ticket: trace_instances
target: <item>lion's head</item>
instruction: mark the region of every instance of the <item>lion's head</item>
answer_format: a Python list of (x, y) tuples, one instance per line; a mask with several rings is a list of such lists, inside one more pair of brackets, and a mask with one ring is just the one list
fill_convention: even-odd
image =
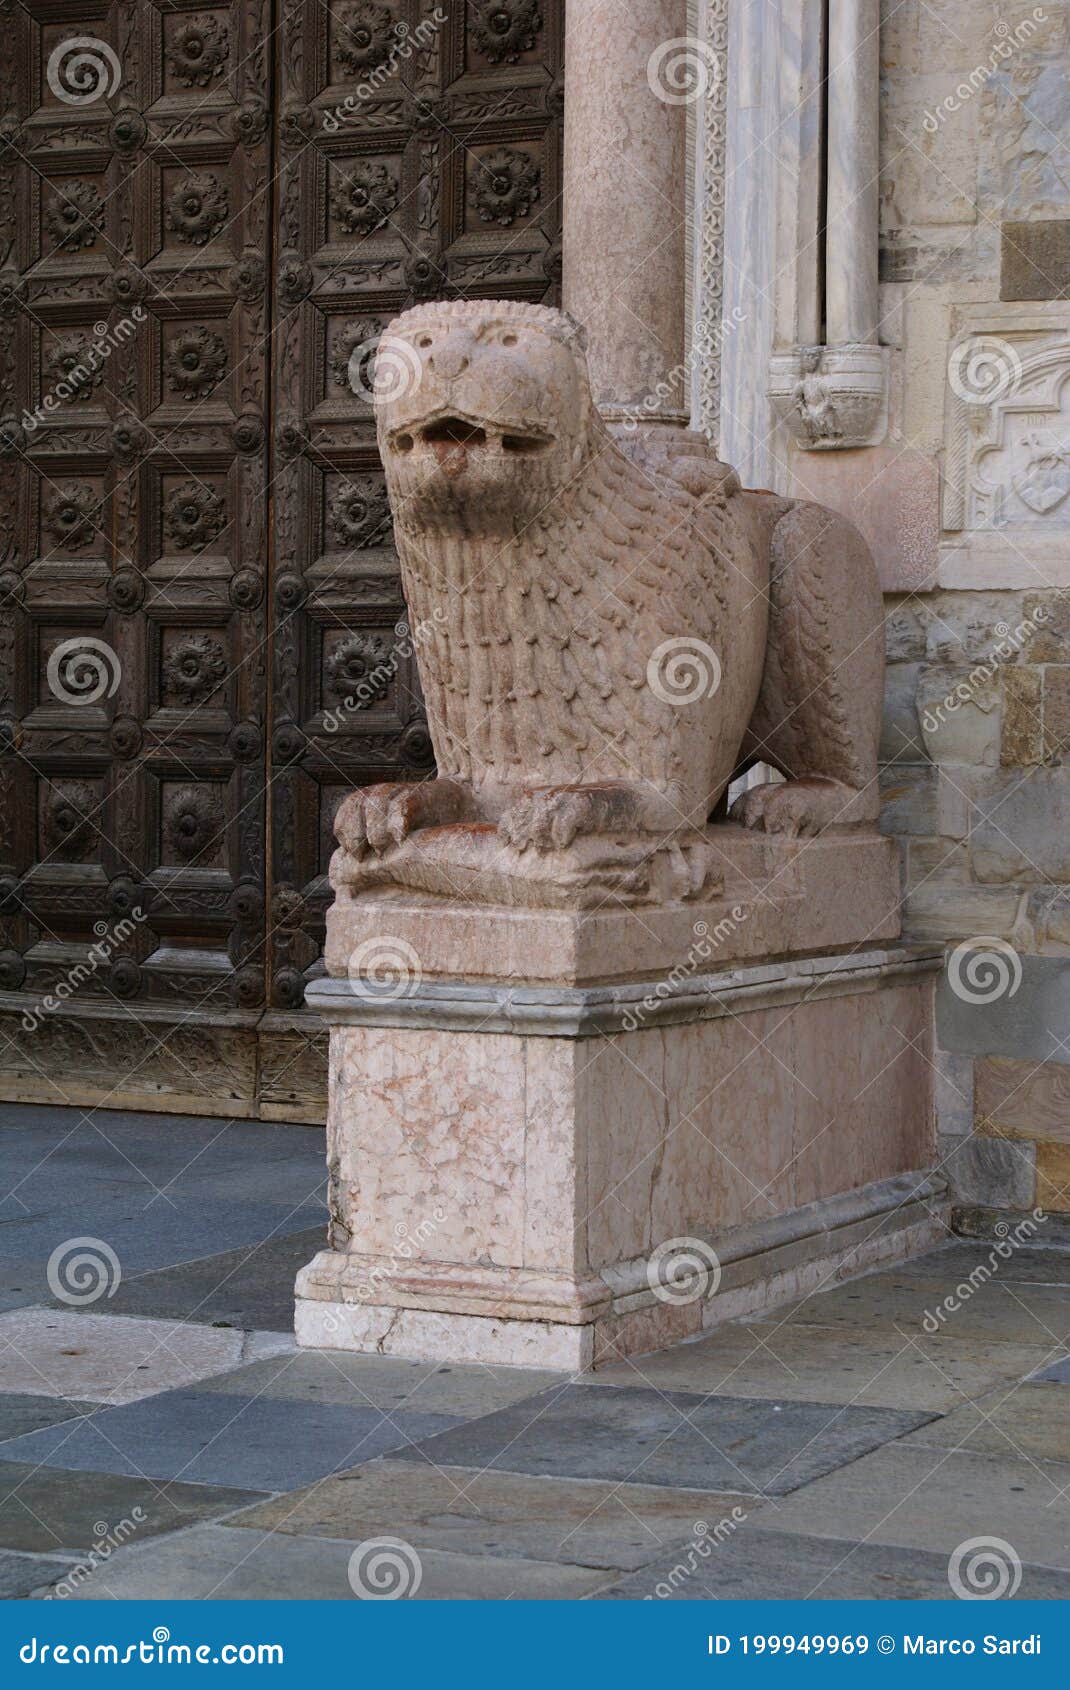
[(392, 321), (379, 344), (374, 377), (379, 444), (396, 521), (408, 528), (462, 525), (466, 532), (508, 530), (516, 519), (533, 518), (575, 475), (589, 449), (593, 412), (580, 328), (562, 312), (525, 302), (439, 302), (411, 309)]

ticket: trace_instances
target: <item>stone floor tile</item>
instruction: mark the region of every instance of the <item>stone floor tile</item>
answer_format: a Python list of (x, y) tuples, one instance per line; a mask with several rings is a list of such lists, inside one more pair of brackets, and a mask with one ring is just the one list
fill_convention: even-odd
[[(1018, 1283), (992, 1278), (970, 1293), (959, 1295), (956, 1287), (965, 1280), (913, 1278), (895, 1270), (854, 1279), (758, 1317), (755, 1324), (845, 1326), (872, 1337), (884, 1329), (920, 1337), (978, 1340), (986, 1345), (1007, 1342), (1019, 1345), (1035, 1343), (1053, 1350), (1065, 1346), (1070, 1339), (1070, 1288)], [(954, 1296), (959, 1306), (940, 1312), (948, 1296)]]
[(101, 1544), (101, 1523), (112, 1533), (124, 1522), (135, 1526), (138, 1541), (231, 1512), (261, 1498), (257, 1493), (236, 1488), (178, 1483), (161, 1485), (150, 1480), (99, 1472), (76, 1472), (0, 1459), (0, 1535), (7, 1548), (48, 1554), (64, 1551), (78, 1556)]
[[(258, 1540), (253, 1533), (208, 1525), (185, 1533), (181, 1537), (120, 1552), (76, 1590), (76, 1599), (155, 1599), (270, 1600), (282, 1597), (293, 1600), (357, 1600), (348, 1572), (357, 1544), (277, 1534)], [(419, 1582), (413, 1593), (421, 1600), (576, 1599), (592, 1593), (608, 1581), (605, 1571), (511, 1559), (498, 1561), (436, 1551), (418, 1552)], [(411, 1589), (416, 1565), (411, 1547), (394, 1563)], [(364, 1560), (375, 1552), (366, 1544), (361, 1553)]]
[(1070, 1463), (1070, 1405), (1066, 1391), (1057, 1383), (1027, 1383), (1003, 1386), (972, 1404), (964, 1405), (912, 1433), (906, 1441), (946, 1448), (962, 1447), (975, 1452), (1003, 1455), (1017, 1454), (1038, 1460)]
[(399, 1454), (399, 1459), (577, 1478), (598, 1478), (708, 1490), (728, 1489), (781, 1495), (915, 1427), (926, 1417), (906, 1411), (693, 1395), (623, 1387), (569, 1384), (550, 1389), (498, 1413), (467, 1423)]
[(212, 1395), (178, 1389), (136, 1403), (100, 1410), (91, 1417), (23, 1436), (0, 1447), (5, 1459), (45, 1463), (54, 1467), (138, 1475), (154, 1479), (236, 1486), (263, 1492), (294, 1489), (327, 1474), (373, 1458), (408, 1442), (425, 1439), (455, 1424), (450, 1416), (401, 1413), (387, 1416), (372, 1408), (361, 1410), (328, 1405), (273, 1401), (269, 1398)]
[(1005, 1282), (1041, 1284), (1070, 1287), (1070, 1250), (1025, 1246), (1014, 1248), (1006, 1258), (998, 1254), (999, 1241), (971, 1241), (953, 1241), (933, 1251), (896, 1265), (894, 1272), (898, 1278), (946, 1279), (951, 1285), (967, 1279), (975, 1269), (993, 1267), (997, 1277)]
[(729, 1530), (765, 1504), (754, 1496), (598, 1481), (565, 1480), (500, 1472), (419, 1466), (387, 1457), (233, 1516), (230, 1524), (260, 1532), (274, 1530), (308, 1536), (358, 1540), (385, 1534), (402, 1538), (419, 1548), (619, 1569), (638, 1568), (662, 1553), (665, 1546), (727, 1521)]
[(326, 1403), (357, 1408), (374, 1407), (389, 1413), (399, 1409), (451, 1416), (460, 1419), (488, 1414), (563, 1381), (568, 1376), (534, 1369), (416, 1362), (389, 1357), (322, 1350), (301, 1349), (216, 1376), (204, 1389), (247, 1396), (261, 1394), (276, 1400)]
[(87, 1401), (65, 1399), (61, 1397), (3, 1391), (0, 1395), (0, 1444), (27, 1432), (71, 1419), (92, 1411), (95, 1405)]
[(1066, 1356), (1038, 1371), (1034, 1376), (1039, 1381), (1043, 1381), (1062, 1384), (1070, 1384), (1070, 1356)]
[(795, 1493), (778, 1507), (776, 1529), (797, 1533), (904, 1546), (951, 1554), (962, 1542), (978, 1537), (996, 1537), (1011, 1545), (1022, 1562), (1070, 1571), (1070, 1465), (1038, 1462), (1009, 1454), (1000, 1456), (949, 1451), (909, 1442), (885, 1447)]
[(0, 1372), (7, 1390), (96, 1402), (127, 1403), (171, 1388), (186, 1385), (293, 1343), (270, 1333), (243, 1333), (166, 1321), (133, 1319), (111, 1314), (32, 1307), (0, 1314)]
[(17, 1553), (0, 1549), (0, 1600), (24, 1599), (40, 1588), (54, 1584), (69, 1572), (72, 1564), (52, 1557)]
[(959, 1340), (904, 1336), (888, 1328), (860, 1331), (786, 1323), (778, 1326), (771, 1320), (766, 1324), (732, 1323), (715, 1329), (707, 1337), (660, 1352), (630, 1358), (599, 1370), (593, 1377), (594, 1384), (640, 1386), (742, 1397), (768, 1396), (776, 1400), (821, 1401), (942, 1413), (980, 1395), (1001, 1381), (1023, 1379), (1047, 1351), (1044, 1346), (987, 1345), (979, 1338)]
[(323, 1247), (324, 1227), (317, 1226), (155, 1273), (124, 1279), (108, 1306), (117, 1313), (150, 1316), (292, 1334), (294, 1325), (294, 1285), (297, 1273)]
[(318, 1202), (295, 1208), (272, 1204), (236, 1203), (196, 1193), (174, 1201), (149, 1202), (136, 1192), (124, 1201), (114, 1196), (56, 1210), (45, 1217), (4, 1223), (0, 1228), (0, 1261), (10, 1264), (49, 1257), (54, 1250), (72, 1238), (90, 1237), (103, 1240), (117, 1257), (124, 1276), (148, 1272), (262, 1243), (266, 1239), (302, 1231), (316, 1224), (326, 1212)]
[[(739, 1531), (718, 1541), (679, 1546), (599, 1594), (599, 1599), (723, 1601), (730, 1600), (874, 1600), (950, 1600), (947, 1554), (794, 1535), (759, 1526), (744, 1525)], [(1070, 1574), (1027, 1565), (1015, 1599), (1070, 1599)]]

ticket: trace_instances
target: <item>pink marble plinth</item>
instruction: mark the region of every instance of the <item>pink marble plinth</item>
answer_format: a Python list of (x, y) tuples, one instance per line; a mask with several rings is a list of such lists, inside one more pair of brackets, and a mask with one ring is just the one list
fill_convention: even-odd
[[(502, 912), (495, 935), (452, 981), (435, 972), (393, 986), (367, 979), (320, 980), (308, 997), (332, 1025), (328, 1133), (332, 1243), (297, 1278), (297, 1337), (304, 1344), (414, 1356), (584, 1369), (619, 1355), (657, 1348), (814, 1287), (830, 1274), (921, 1249), (939, 1234), (942, 1192), (931, 1176), (935, 1158), (930, 1100), (932, 989), (941, 956), (930, 948), (872, 947), (725, 967), (708, 960), (680, 971), (681, 953), (662, 946), (660, 970), (641, 979), (618, 963), (616, 985), (515, 985), (523, 946), (506, 929), (527, 912)], [(527, 981), (576, 964), (577, 942), (555, 949), (527, 929)], [(442, 963), (455, 941), (425, 919), (424, 949)], [(494, 945), (512, 962), (496, 982), (479, 978)], [(388, 899), (377, 907), (380, 934), (399, 912)], [(635, 950), (655, 942), (636, 930)]]

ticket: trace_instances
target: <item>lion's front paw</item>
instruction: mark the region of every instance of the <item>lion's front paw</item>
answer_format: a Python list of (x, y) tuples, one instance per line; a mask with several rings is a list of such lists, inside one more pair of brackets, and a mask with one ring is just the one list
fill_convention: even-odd
[(465, 794), (453, 783), (444, 779), (425, 782), (379, 784), (359, 789), (350, 794), (340, 807), (335, 820), (335, 833), (341, 845), (359, 861), (369, 852), (380, 854), (401, 843), (417, 829), (461, 819), (465, 809)]
[(581, 832), (590, 830), (583, 825), (590, 819), (590, 807), (585, 794), (563, 790), (546, 790), (521, 799), (501, 816), (498, 829), (500, 837), (519, 851), (530, 846), (541, 852), (566, 849)]
[(730, 812), (731, 819), (749, 828), (790, 837), (811, 836), (831, 826), (853, 820), (852, 803), (856, 795), (838, 782), (801, 779), (782, 783), (770, 783), (752, 788), (737, 798)]

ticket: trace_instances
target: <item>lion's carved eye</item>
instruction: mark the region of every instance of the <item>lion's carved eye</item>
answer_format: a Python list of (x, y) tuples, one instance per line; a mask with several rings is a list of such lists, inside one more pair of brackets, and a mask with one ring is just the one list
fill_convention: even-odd
[(502, 338), (502, 344), (507, 347), (512, 347), (518, 344), (518, 338), (516, 334), (512, 333), (506, 333)]
[(418, 343), (421, 348), (426, 349), (433, 345), (433, 338), (429, 335), (421, 335), (419, 339)]

